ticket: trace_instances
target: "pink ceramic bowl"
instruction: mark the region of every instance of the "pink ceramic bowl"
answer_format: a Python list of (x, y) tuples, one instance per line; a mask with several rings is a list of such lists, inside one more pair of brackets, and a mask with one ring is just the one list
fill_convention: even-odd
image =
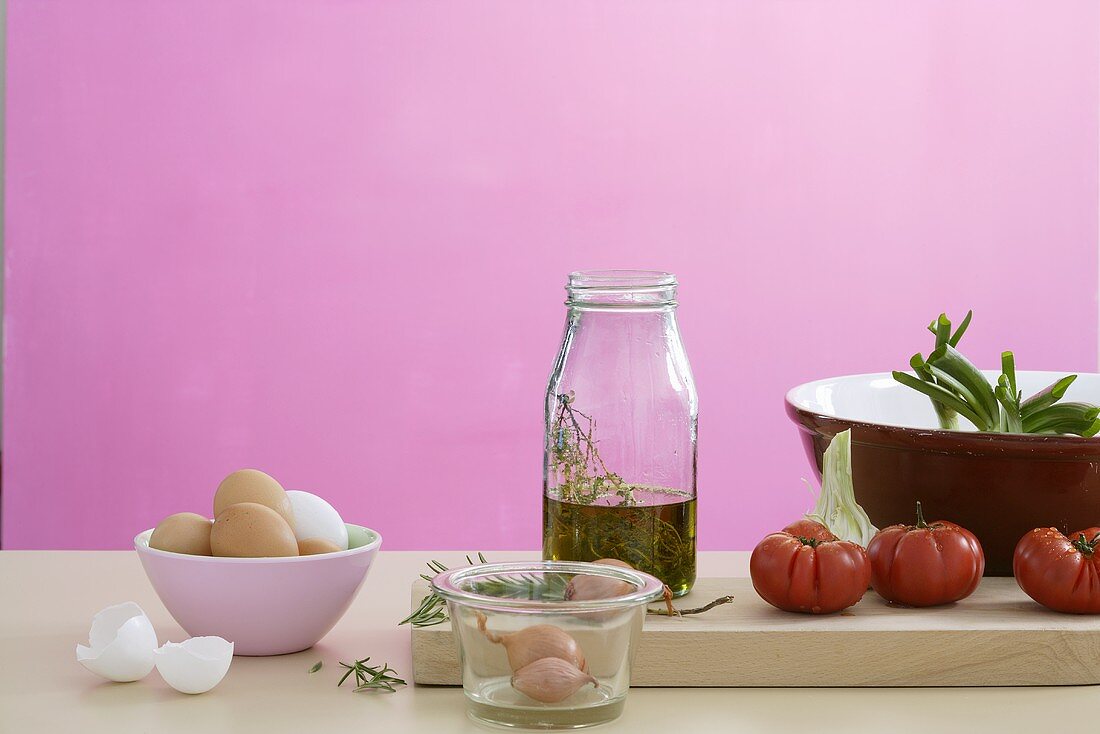
[(149, 548), (150, 529), (136, 536), (134, 543), (144, 570), (168, 611), (191, 636), (219, 636), (233, 643), (236, 655), (261, 656), (298, 652), (314, 645), (333, 627), (349, 607), (365, 579), (382, 540), (379, 533), (361, 526), (348, 524), (349, 550), (326, 554), (281, 558), (232, 558), (184, 555)]

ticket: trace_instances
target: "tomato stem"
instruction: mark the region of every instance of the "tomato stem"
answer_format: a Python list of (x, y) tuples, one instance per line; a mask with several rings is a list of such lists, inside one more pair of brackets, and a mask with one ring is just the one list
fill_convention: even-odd
[(820, 541), (816, 539), (802, 536), (796, 536), (799, 541), (804, 545), (806, 545), (812, 548), (816, 548)]
[(1083, 533), (1079, 533), (1077, 538), (1072, 541), (1072, 545), (1078, 550), (1087, 556), (1093, 555), (1098, 544), (1100, 544), (1100, 533), (1094, 536), (1090, 542)]
[(929, 526), (926, 522), (923, 515), (921, 502), (918, 500), (916, 504), (917, 522), (915, 527), (921, 529), (928, 528)]

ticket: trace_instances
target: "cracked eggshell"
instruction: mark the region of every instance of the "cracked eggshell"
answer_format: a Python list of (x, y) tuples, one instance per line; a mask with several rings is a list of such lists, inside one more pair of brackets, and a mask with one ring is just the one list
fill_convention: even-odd
[(168, 642), (155, 651), (155, 662), (157, 670), (165, 681), (175, 690), (188, 694), (201, 694), (214, 688), (224, 677), (232, 661), (234, 645), (220, 637), (212, 636), (192, 637), (180, 643)]
[(286, 494), (290, 501), (295, 519), (294, 531), (298, 542), (316, 539), (327, 540), (335, 545), (338, 550), (347, 550), (349, 545), (347, 528), (338, 512), (324, 499), (314, 494), (298, 490), (288, 490)]
[(93, 617), (89, 635), (89, 646), (76, 645), (76, 660), (91, 672), (116, 682), (131, 682), (145, 677), (155, 666), (154, 655), (158, 645), (156, 634), (152, 624), (139, 605), (131, 601), (103, 609)]

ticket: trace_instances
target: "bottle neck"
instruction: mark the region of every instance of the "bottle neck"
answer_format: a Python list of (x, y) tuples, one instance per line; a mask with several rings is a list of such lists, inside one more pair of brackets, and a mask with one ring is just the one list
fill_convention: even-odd
[(571, 274), (566, 288), (568, 297), (565, 303), (573, 311), (672, 312), (676, 307), (676, 279), (672, 274), (658, 271), (613, 270), (609, 271), (580, 271)]

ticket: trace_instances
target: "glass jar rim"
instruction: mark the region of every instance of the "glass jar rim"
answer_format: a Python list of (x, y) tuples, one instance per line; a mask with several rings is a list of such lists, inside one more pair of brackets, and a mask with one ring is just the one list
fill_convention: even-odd
[[(477, 565), (452, 569), (439, 574), (430, 581), (431, 590), (449, 602), (457, 602), (476, 607), (548, 611), (563, 613), (621, 608), (649, 603), (663, 595), (664, 584), (656, 578), (644, 572), (618, 566), (581, 562), (549, 561), (507, 562)], [(634, 590), (625, 594), (603, 599), (581, 600), (554, 600), (511, 598), (478, 593), (460, 587), (462, 582), (479, 577), (531, 574), (537, 573), (557, 573), (600, 576), (623, 581), (634, 585)]]
[(565, 304), (572, 309), (583, 311), (669, 311), (677, 307), (675, 296), (678, 284), (675, 275), (669, 272), (652, 270), (589, 270), (570, 273), (566, 287), (568, 297)]
[(632, 290), (673, 287), (677, 285), (676, 276), (670, 272), (655, 270), (616, 269), (606, 270), (583, 270), (570, 273), (567, 286), (568, 290), (582, 290), (586, 289), (603, 290)]

